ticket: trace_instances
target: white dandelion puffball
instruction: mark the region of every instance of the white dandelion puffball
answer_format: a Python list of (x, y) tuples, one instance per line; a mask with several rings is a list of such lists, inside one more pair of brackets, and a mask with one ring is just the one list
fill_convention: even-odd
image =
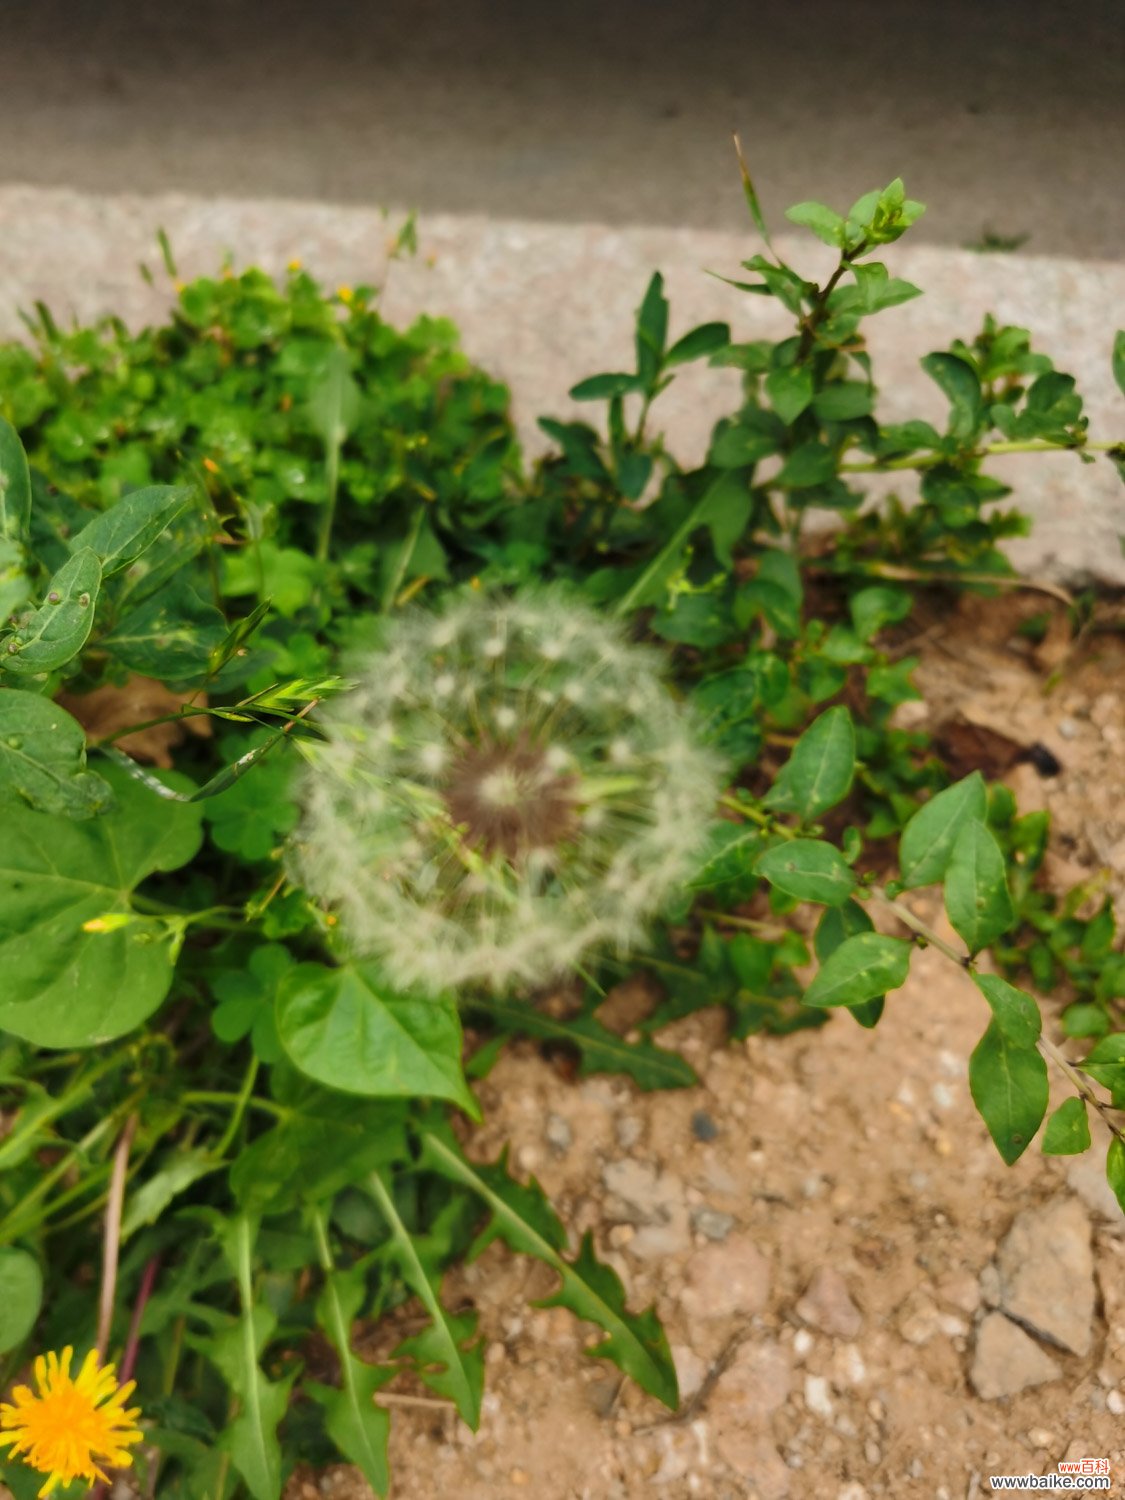
[(305, 750), (310, 762), (298, 792), (304, 814), (293, 845), (292, 874), (310, 893), (334, 909), (348, 951), (380, 960), (391, 983), (412, 991), (488, 986), (496, 993), (542, 984), (564, 974), (593, 949), (624, 951), (642, 939), (647, 923), (692, 875), (723, 779), (723, 765), (698, 743), (693, 722), (665, 685), (659, 653), (629, 641), (622, 628), (566, 594), (547, 592), (508, 599), (471, 594), (453, 599), (438, 616), (418, 609), (386, 621), (380, 646), (349, 666), (358, 686), (332, 704), (321, 723), (327, 740)]

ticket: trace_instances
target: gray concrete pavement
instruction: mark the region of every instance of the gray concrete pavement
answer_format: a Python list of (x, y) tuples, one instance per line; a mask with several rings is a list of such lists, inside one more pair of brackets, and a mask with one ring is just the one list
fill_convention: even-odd
[(1029, 252), (1112, 258), (1125, 247), (1125, 10), (1119, 0), (607, 0), (184, 0), (0, 0), (0, 180), (105, 193), (187, 191), (207, 196), (280, 197), (534, 220), (738, 229), (745, 215), (728, 136), (741, 132), (765, 201), (777, 219), (791, 202), (818, 196), (838, 207), (898, 174), (931, 209), (916, 237), (948, 245), (1026, 233)]

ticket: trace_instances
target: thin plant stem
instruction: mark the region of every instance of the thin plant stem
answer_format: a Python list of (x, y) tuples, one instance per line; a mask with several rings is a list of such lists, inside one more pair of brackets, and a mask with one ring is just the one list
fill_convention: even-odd
[(213, 1153), (216, 1158), (224, 1157), (234, 1140), (250, 1101), (260, 1064), (258, 1057), (252, 1057), (225, 1131)]
[[(975, 451), (973, 456), (980, 458), (1010, 454), (1085, 451), (1108, 452), (1118, 445), (1102, 442), (1057, 443), (1044, 440), (1004, 441), (985, 444)], [(838, 466), (839, 473), (876, 473), (930, 469), (948, 461), (947, 455), (939, 453), (929, 453), (921, 456), (911, 455), (895, 459), (878, 459), (863, 463), (843, 463)]]
[(115, 1150), (104, 1226), (102, 1275), (96, 1341), (96, 1348), (100, 1364), (104, 1363), (110, 1336), (115, 1302), (120, 1244), (121, 1223), (124, 1200), (126, 1175), (130, 1151), (139, 1121), (135, 1112), (127, 1119)]

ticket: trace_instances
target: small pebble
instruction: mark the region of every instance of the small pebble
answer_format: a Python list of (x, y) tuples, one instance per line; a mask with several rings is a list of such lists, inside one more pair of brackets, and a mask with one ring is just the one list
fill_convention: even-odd
[(724, 1241), (735, 1224), (733, 1216), (709, 1207), (701, 1207), (692, 1214), (692, 1224), (699, 1234), (712, 1241)]
[(826, 1418), (832, 1416), (833, 1408), (827, 1378), (809, 1375), (805, 1377), (804, 1396), (806, 1407), (815, 1414)]
[(799, 1329), (795, 1335), (793, 1341), (794, 1354), (802, 1358), (810, 1352), (814, 1344), (814, 1339), (811, 1333), (806, 1329)]
[(700, 1110), (692, 1114), (691, 1125), (692, 1132), (696, 1139), (702, 1142), (706, 1142), (716, 1139), (720, 1129), (708, 1112)]
[(573, 1141), (573, 1133), (569, 1124), (563, 1117), (553, 1113), (548, 1115), (545, 1128), (545, 1136), (549, 1145), (555, 1150), (562, 1153), (568, 1150)]
[(865, 1458), (872, 1467), (877, 1467), (882, 1461), (882, 1451), (877, 1443), (873, 1439), (869, 1439), (865, 1442), (864, 1449)]
[(1057, 726), (1059, 734), (1064, 738), (1070, 740), (1076, 738), (1079, 733), (1080, 727), (1077, 722), (1072, 718), (1068, 717), (1061, 720)]
[(1125, 1415), (1125, 1397), (1120, 1390), (1114, 1389), (1107, 1393), (1105, 1399), (1106, 1409), (1115, 1416)]

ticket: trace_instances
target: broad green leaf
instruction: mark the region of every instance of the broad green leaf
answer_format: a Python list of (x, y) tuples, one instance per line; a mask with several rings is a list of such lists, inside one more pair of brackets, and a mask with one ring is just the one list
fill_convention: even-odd
[(43, 1283), (39, 1262), (24, 1249), (9, 1246), (0, 1248), (0, 1355), (17, 1348), (31, 1332), (37, 1320), (42, 1302)]
[(669, 305), (663, 290), (663, 276), (657, 271), (651, 278), (637, 314), (635, 339), (638, 377), (647, 387), (655, 380), (662, 365), (667, 335)]
[(849, 608), (855, 630), (861, 641), (870, 642), (886, 625), (899, 622), (909, 615), (913, 606), (913, 598), (908, 590), (884, 585), (875, 585), (861, 589), (849, 599)]
[(773, 370), (766, 376), (765, 389), (772, 407), (787, 425), (791, 425), (813, 400), (814, 384), (811, 365), (793, 365)]
[(398, 994), (388, 987), (374, 963), (359, 962), (336, 969), (313, 963), (300, 964), (282, 979), (277, 998), (278, 1033), (290, 1058), (305, 1074), (332, 1088), (373, 1097), (436, 1097), (452, 1100), (477, 1119), (479, 1110), (465, 1083), (461, 1063), (462, 1036), (457, 1007), (450, 997), (430, 998)]
[(819, 716), (800, 737), (790, 757), (764, 800), (764, 805), (776, 811), (796, 813), (806, 822), (844, 800), (850, 790), (855, 770), (856, 744), (854, 726), (847, 708), (841, 705), (831, 708)]
[(905, 983), (908, 973), (912, 946), (909, 942), (874, 932), (861, 932), (844, 940), (828, 957), (805, 992), (804, 1002), (811, 1006), (853, 1005), (877, 998)]
[(1041, 1124), (1047, 1108), (1049, 1088), (1046, 1063), (1036, 1048), (1015, 1044), (993, 1018), (970, 1057), (969, 1078), (972, 1097), (1004, 1161), (1011, 1166), (1027, 1147)]
[[(848, 937), (875, 930), (865, 909), (850, 899), (840, 906), (826, 908), (814, 933), (814, 946), (817, 959), (823, 964)], [(881, 995), (846, 1008), (859, 1024), (869, 1029), (877, 1024), (885, 1009), (885, 997)]]
[(282, 1481), (282, 1456), (276, 1432), (288, 1408), (290, 1387), (297, 1374), (296, 1368), (286, 1379), (271, 1383), (262, 1371), (258, 1358), (276, 1327), (276, 1317), (265, 1302), (254, 1302), (252, 1252), (257, 1226), (244, 1214), (229, 1224), (229, 1232), (219, 1236), (239, 1283), (242, 1311), (236, 1326), (211, 1337), (203, 1347), (222, 1373), (239, 1406), (238, 1414), (219, 1437), (218, 1446), (228, 1453), (255, 1500), (279, 1500)]
[(904, 280), (890, 277), (884, 264), (876, 262), (863, 263), (855, 262), (851, 267), (866, 313), (874, 313), (903, 303), (921, 295), (921, 289)]
[(953, 845), (945, 874), (944, 889), (945, 908), (952, 926), (966, 944), (971, 954), (975, 954), (1010, 928), (1015, 919), (1015, 912), (1007, 886), (1004, 857), (993, 835), (980, 819), (972, 818), (962, 825)]
[(757, 862), (757, 871), (775, 887), (789, 895), (830, 906), (838, 906), (847, 901), (856, 885), (856, 877), (835, 846), (823, 841), (798, 839), (784, 842), (766, 851)]
[(325, 360), (308, 398), (308, 412), (312, 427), (330, 453), (340, 449), (353, 429), (359, 416), (362, 402), (360, 389), (352, 375), (350, 357), (344, 347), (334, 346)]
[(26, 622), (0, 643), (0, 662), (8, 671), (23, 674), (47, 673), (71, 661), (81, 651), (93, 627), (96, 601), (102, 577), (100, 561), (92, 550), (85, 548), (76, 552), (50, 580), (45, 600)]
[(1111, 1091), (1115, 1108), (1125, 1107), (1125, 1032), (1115, 1032), (1100, 1039), (1078, 1066), (1091, 1077)]
[(131, 894), (150, 873), (179, 869), (195, 855), (201, 842), (199, 810), (187, 804), (160, 802), (113, 767), (107, 774), (117, 806), (92, 822), (65, 822), (56, 816), (17, 807), (5, 810), (0, 848), (0, 972), (4, 976), (0, 1010), (0, 1028), (49, 1049), (100, 1045), (132, 1030), (157, 1008), (170, 986), (174, 951), (164, 922), (132, 913)]
[(624, 615), (635, 609), (662, 602), (666, 585), (677, 567), (684, 548), (692, 534), (703, 526), (712, 529), (717, 553), (727, 553), (748, 519), (752, 500), (743, 476), (734, 470), (719, 475), (707, 489), (672, 536), (615, 605), (615, 613)]
[(1066, 1155), (1079, 1154), (1090, 1148), (1092, 1141), (1085, 1101), (1077, 1096), (1066, 1099), (1052, 1114), (1048, 1120), (1042, 1144), (1042, 1152), (1046, 1155)]
[(854, 420), (871, 414), (874, 404), (874, 390), (868, 383), (856, 381), (839, 381), (828, 385), (816, 394), (812, 403), (813, 412), (821, 422)]
[(939, 386), (950, 402), (951, 408), (948, 432), (961, 443), (968, 443), (974, 438), (984, 418), (983, 398), (979, 379), (973, 368), (963, 359), (952, 353), (939, 352), (925, 356), (921, 362), (923, 369)]
[(943, 879), (957, 838), (964, 826), (973, 819), (985, 821), (987, 809), (986, 787), (979, 771), (974, 773), (940, 792), (914, 814), (905, 827), (900, 840), (899, 860), (902, 883), (907, 888), (933, 884)]
[(34, 693), (0, 688), (0, 797), (17, 797), (34, 810), (70, 818), (88, 818), (109, 808), (113, 801), (112, 790), (102, 778), (86, 769), (86, 738), (82, 727), (59, 705)]
[(566, 1233), (534, 1179), (526, 1188), (510, 1179), (503, 1161), (491, 1166), (474, 1167), (434, 1133), (423, 1135), (424, 1157), (443, 1175), (469, 1188), (483, 1199), (492, 1214), (492, 1224), (478, 1243), (478, 1247), (499, 1236), (516, 1252), (535, 1256), (557, 1272), (561, 1280), (560, 1290), (539, 1305), (564, 1307), (601, 1328), (608, 1336), (586, 1351), (593, 1356), (611, 1359), (643, 1389), (674, 1410), (678, 1402), (676, 1374), (665, 1335), (652, 1308), (638, 1315), (627, 1312), (622, 1285), (613, 1270), (597, 1261), (589, 1234), (584, 1237), (576, 1260), (570, 1262), (559, 1253), (566, 1243)]
[(31, 482), (26, 455), (16, 430), (5, 420), (0, 417), (0, 538), (19, 544), (26, 542), (31, 512)]
[(99, 560), (102, 577), (107, 578), (129, 566), (192, 504), (197, 492), (190, 486), (155, 486), (132, 492), (88, 523), (72, 540), (71, 547), (76, 555), (84, 549), (92, 551)]
[(430, 1314), (431, 1326), (424, 1335), (406, 1340), (395, 1353), (412, 1353), (418, 1362), (418, 1375), (434, 1392), (453, 1401), (461, 1418), (473, 1432), (479, 1427), (483, 1380), (483, 1336), (472, 1344), (467, 1343), (475, 1331), (476, 1314), (457, 1317), (446, 1310), (420, 1257), (415, 1242), (397, 1210), (392, 1196), (381, 1176), (373, 1172), (366, 1182), (391, 1231), (393, 1258), (402, 1277)]
[(342, 1270), (333, 1265), (323, 1213), (315, 1209), (312, 1215), (326, 1281), (316, 1303), (317, 1325), (333, 1344), (340, 1364), (340, 1387), (332, 1387), (306, 1379), (301, 1390), (319, 1403), (324, 1411), (326, 1430), (345, 1458), (358, 1467), (378, 1494), (385, 1495), (390, 1485), (386, 1451), (390, 1425), (389, 1412), (375, 1404), (376, 1393), (396, 1372), (391, 1368), (369, 1364), (356, 1357), (351, 1348), (351, 1330), (367, 1298), (366, 1278), (361, 1268)]
[(184, 580), (177, 579), (135, 609), (126, 611), (110, 633), (99, 638), (98, 645), (131, 670), (167, 683), (197, 678), (207, 673), (214, 654), (222, 649), (228, 633), (224, 616), (215, 606), (205, 601)]
[(713, 354), (726, 347), (730, 342), (730, 329), (728, 324), (720, 322), (711, 322), (696, 327), (675, 341), (665, 356), (663, 363), (666, 368), (688, 362), (704, 356)]
[(973, 973), (971, 977), (991, 1008), (995, 1024), (1012, 1045), (1028, 1048), (1034, 1046), (1041, 1033), (1042, 1023), (1039, 1008), (1033, 998), (1001, 977), (987, 974)]
[(692, 890), (706, 890), (744, 881), (751, 875), (754, 861), (762, 841), (762, 832), (758, 829), (727, 821), (721, 821), (712, 825), (699, 869), (689, 884)]
[(1123, 1213), (1125, 1213), (1125, 1143), (1115, 1136), (1109, 1143), (1106, 1165), (1106, 1176), (1108, 1184), (1114, 1193)]
[(643, 1090), (690, 1087), (698, 1081), (692, 1067), (678, 1054), (659, 1048), (646, 1037), (636, 1042), (628, 1042), (607, 1028), (594, 1015), (579, 1015), (569, 1019), (557, 1018), (535, 1009), (530, 1004), (510, 1002), (494, 997), (471, 1001), (471, 1008), (482, 1012), (511, 1035), (522, 1035), (571, 1046), (578, 1051), (580, 1076), (596, 1073), (616, 1073), (628, 1075)]
[(824, 205), (814, 201), (806, 201), (795, 205), (786, 210), (785, 217), (791, 222), (809, 229), (828, 246), (840, 247), (844, 244), (845, 221), (843, 217)]

